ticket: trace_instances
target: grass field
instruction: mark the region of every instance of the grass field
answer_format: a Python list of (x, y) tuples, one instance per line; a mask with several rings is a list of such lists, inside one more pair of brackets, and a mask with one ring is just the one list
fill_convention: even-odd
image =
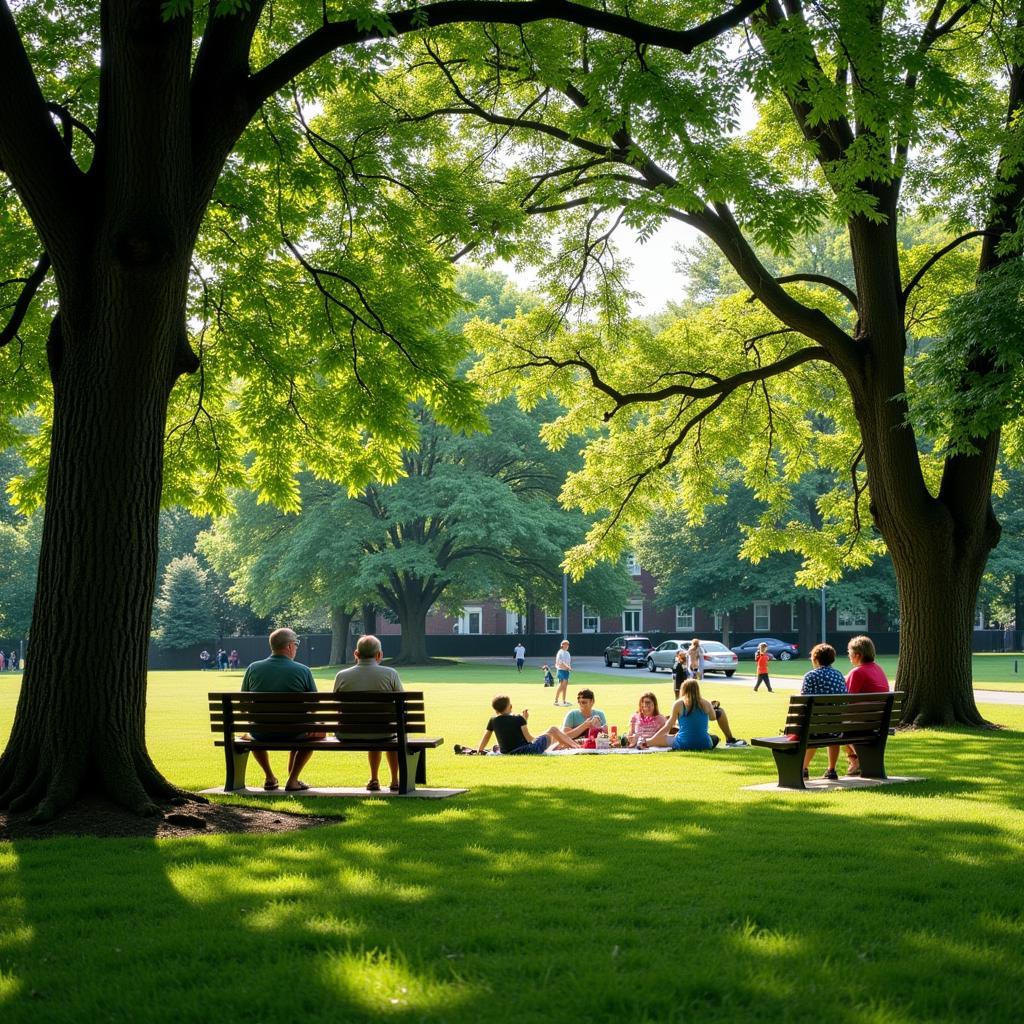
[[(285, 834), (154, 840), (72, 839), (0, 843), (0, 1019), (6, 1021), (204, 1021), (224, 1013), (250, 1021), (536, 1022), (814, 1020), (881, 1024), (1019, 1020), (1024, 936), (1022, 749), (1024, 707), (988, 706), (984, 712), (1008, 728), (985, 735), (950, 729), (900, 734), (890, 742), (889, 772), (927, 777), (926, 782), (871, 791), (794, 794), (748, 792), (741, 787), (773, 779), (771, 755), (757, 749), (643, 757), (479, 759), (454, 757), (452, 743), (478, 741), (498, 688), (530, 708), (535, 732), (561, 716), (538, 682), (520, 683), (510, 669), (463, 666), (404, 671), (406, 687), (426, 690), (429, 731), (447, 739), (430, 760), (431, 784), (469, 787), (469, 794), (447, 800), (274, 800), (275, 807), (346, 815), (337, 825)], [(236, 689), (240, 673), (153, 673), (149, 693), (149, 745), (156, 762), (175, 782), (198, 790), (223, 782), (222, 755), (212, 745), (205, 700), (207, 689)], [(704, 691), (727, 704), (738, 736), (776, 733), (787, 698), (709, 682)], [(608, 718), (623, 727), (642, 689), (670, 696), (669, 677), (628, 676), (620, 683), (578, 672), (571, 688), (592, 681)], [(367, 779), (363, 754), (315, 756), (305, 776), (312, 784), (359, 785)], [(0, 737), (7, 736), (18, 682), (0, 676)]]

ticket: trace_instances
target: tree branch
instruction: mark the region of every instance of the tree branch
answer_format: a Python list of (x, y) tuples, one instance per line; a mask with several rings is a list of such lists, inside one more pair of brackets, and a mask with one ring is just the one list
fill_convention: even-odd
[(995, 233), (988, 229), (973, 230), (958, 237), (930, 256), (921, 267), (917, 270), (903, 290), (902, 294), (904, 305), (912, 290), (918, 285), (925, 275), (942, 257), (972, 238), (991, 235)]
[(80, 193), (85, 177), (74, 162), (53, 121), (21, 39), (7, 0), (0, 0), (0, 169), (9, 177), (39, 233), (45, 250), (54, 258), (62, 260), (67, 247), (69, 227), (78, 222), (84, 211)]
[(855, 311), (859, 309), (859, 298), (853, 290), (841, 282), (826, 275), (810, 273), (797, 273), (776, 277), (776, 282), (780, 284), (799, 281), (805, 281), (824, 285), (837, 291), (849, 301)]
[(643, 403), (657, 403), (673, 397), (683, 397), (696, 400), (719, 397), (726, 397), (745, 385), (770, 379), (811, 361), (833, 362), (826, 350), (820, 347), (807, 347), (792, 353), (772, 363), (735, 374), (725, 378), (712, 378), (712, 383), (702, 386), (687, 384), (675, 384), (654, 390), (634, 392), (621, 392), (606, 382), (595, 365), (578, 353), (574, 358), (563, 359), (524, 350), (529, 357), (526, 361), (505, 367), (503, 372), (518, 372), (529, 369), (547, 368), (556, 369), (580, 369), (589, 377), (593, 387), (610, 398), (616, 407), (603, 415), (606, 422), (613, 418), (616, 413), (627, 406)]
[(13, 306), (13, 310), (7, 323), (0, 331), (0, 348), (4, 347), (17, 336), (18, 332), (31, 305), (32, 300), (46, 278), (51, 265), (48, 254), (44, 252), (39, 258), (35, 267), (32, 272), (27, 278), (4, 281), (3, 285), (18, 283), (24, 284), (21, 291)]
[(763, 4), (763, 0), (743, 0), (722, 14), (692, 29), (680, 30), (659, 27), (601, 9), (562, 0), (526, 0), (522, 2), (502, 2), (498, 0), (443, 0), (441, 2), (389, 13), (384, 24), (368, 24), (355, 19), (324, 24), (250, 78), (247, 90), (250, 115), (267, 99), (321, 58), (342, 46), (454, 23), (473, 23), (522, 25), (545, 20), (560, 20), (627, 38), (635, 42), (690, 53), (697, 47), (739, 24)]

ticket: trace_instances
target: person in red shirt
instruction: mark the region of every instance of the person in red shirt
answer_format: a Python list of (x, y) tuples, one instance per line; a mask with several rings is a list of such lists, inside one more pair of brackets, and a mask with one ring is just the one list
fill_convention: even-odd
[(759, 646), (755, 655), (755, 660), (757, 676), (756, 682), (753, 689), (755, 693), (763, 682), (765, 684), (769, 693), (773, 693), (768, 673), (768, 664), (771, 657), (767, 648), (767, 644), (762, 642)]
[[(853, 667), (846, 678), (847, 692), (852, 693), (888, 692), (890, 688), (886, 675), (876, 661), (876, 651), (872, 640), (864, 635), (852, 637), (848, 643), (848, 656)], [(848, 760), (847, 775), (860, 775), (860, 764), (853, 746), (846, 746), (845, 750)]]

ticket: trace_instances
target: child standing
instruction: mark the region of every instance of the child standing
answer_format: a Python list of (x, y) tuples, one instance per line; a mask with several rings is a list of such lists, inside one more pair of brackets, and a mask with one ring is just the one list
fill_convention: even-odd
[(487, 750), (492, 734), (496, 736), (500, 753), (513, 755), (543, 754), (554, 741), (557, 749), (576, 748), (580, 745), (555, 726), (550, 727), (545, 733), (535, 738), (530, 733), (527, 727), (528, 708), (519, 715), (512, 715), (512, 702), (507, 695), (497, 695), (492, 701), (492, 708), (496, 714), (488, 721), (486, 730), (478, 746), (478, 752), (482, 754)]
[(675, 661), (672, 668), (674, 699), (678, 701), (681, 686), (690, 676), (689, 670), (687, 664), (687, 653), (683, 650), (677, 650), (675, 657)]
[(542, 667), (543, 677), (543, 683), (544, 687), (553, 687), (555, 683), (553, 675), (548, 664), (544, 664)]
[(762, 642), (759, 646), (755, 655), (757, 677), (754, 689), (755, 693), (763, 682), (765, 684), (769, 693), (773, 692), (768, 673), (768, 664), (772, 656), (768, 653), (767, 644)]

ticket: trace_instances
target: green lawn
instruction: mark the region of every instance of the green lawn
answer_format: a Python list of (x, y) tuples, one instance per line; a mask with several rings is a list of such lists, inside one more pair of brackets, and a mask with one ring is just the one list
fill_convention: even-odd
[[(224, 1012), (246, 1021), (550, 1022), (735, 1021), (963, 1022), (1017, 1020), (1024, 971), (1022, 740), (1024, 708), (988, 706), (984, 713), (1009, 728), (985, 735), (952, 730), (902, 734), (891, 740), (890, 772), (926, 776), (927, 782), (860, 792), (773, 794), (745, 792), (740, 787), (773, 778), (772, 758), (762, 750), (627, 757), (483, 759), (453, 757), (452, 742), (477, 742), (499, 687), (530, 708), (537, 732), (560, 714), (538, 682), (521, 683), (509, 668), (456, 667), (404, 671), (405, 684), (426, 690), (430, 731), (446, 737), (446, 746), (431, 754), (430, 782), (471, 788), (465, 796), (443, 801), (276, 800), (274, 807), (345, 813), (344, 823), (288, 834), (153, 840), (55, 840), (0, 843), (0, 1019), (6, 1021), (206, 1021)], [(200, 789), (222, 783), (222, 756), (212, 745), (205, 700), (207, 689), (238, 687), (240, 673), (153, 673), (149, 698), (150, 748), (158, 765), (179, 784)], [(726, 702), (739, 736), (776, 733), (787, 697), (709, 683), (705, 692)], [(639, 674), (619, 683), (578, 673), (573, 683), (594, 682), (600, 705), (621, 727), (648, 685), (667, 698), (671, 682)], [(365, 782), (365, 759), (357, 754), (314, 757), (306, 777), (312, 783), (350, 785)], [(14, 710), (17, 682), (0, 676), (0, 737), (6, 736)]]

